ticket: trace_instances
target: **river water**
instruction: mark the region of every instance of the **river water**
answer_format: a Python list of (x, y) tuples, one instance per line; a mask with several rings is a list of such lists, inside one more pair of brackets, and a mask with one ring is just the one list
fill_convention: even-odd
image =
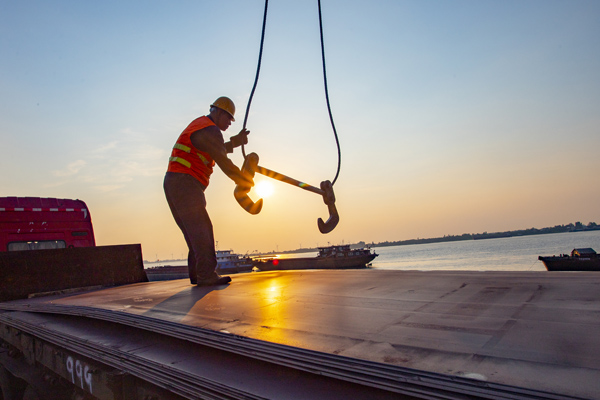
[(373, 248), (379, 255), (372, 263), (373, 268), (382, 269), (407, 270), (464, 270), (487, 271), (544, 271), (545, 267), (542, 262), (537, 259), (541, 255), (549, 256), (570, 253), (572, 249), (590, 247), (600, 252), (600, 231), (578, 232), (523, 236), (504, 238), (463, 241)]
[[(537, 259), (541, 255), (549, 256), (570, 253), (572, 249), (590, 247), (600, 252), (600, 231), (578, 232), (523, 236), (504, 238), (408, 245), (379, 247), (372, 248), (379, 256), (373, 260), (372, 265), (373, 269), (410, 270), (420, 270), (424, 271), (443, 270), (504, 271), (544, 271), (545, 267), (542, 262)], [(176, 260), (168, 262), (144, 262), (146, 267), (161, 265), (185, 265), (187, 260)], [(308, 253), (293, 253), (281, 255), (280, 258), (311, 257), (317, 256), (317, 251)]]

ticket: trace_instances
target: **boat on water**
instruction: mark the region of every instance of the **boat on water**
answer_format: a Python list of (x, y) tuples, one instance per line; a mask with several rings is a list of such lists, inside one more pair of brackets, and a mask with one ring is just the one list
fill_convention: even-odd
[[(222, 274), (228, 274), (252, 271), (253, 265), (251, 258), (234, 253), (232, 250), (216, 250), (217, 260), (217, 273)], [(149, 281), (156, 281), (182, 279), (189, 278), (189, 273), (187, 263), (184, 265), (170, 265), (158, 266), (145, 269), (145, 271)]]
[(600, 271), (600, 256), (591, 248), (577, 248), (572, 250), (571, 255), (563, 254), (559, 256), (539, 256), (538, 259), (542, 261), (548, 271)]
[(334, 245), (336, 246), (319, 247), (317, 257), (293, 258), (263, 258), (253, 259), (254, 268), (261, 271), (282, 270), (326, 269), (341, 269), (366, 268), (378, 254), (377, 254), (369, 248), (351, 249), (349, 245)]
[(253, 265), (252, 259), (247, 256), (242, 256), (238, 254), (233, 253), (232, 250), (217, 250), (217, 263), (218, 261), (217, 272), (220, 274), (238, 273), (243, 272), (248, 272), (252, 271)]

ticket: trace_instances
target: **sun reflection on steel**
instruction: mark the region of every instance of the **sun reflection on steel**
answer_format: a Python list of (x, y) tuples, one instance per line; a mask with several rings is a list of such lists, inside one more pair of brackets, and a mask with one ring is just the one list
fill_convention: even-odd
[(285, 285), (282, 278), (276, 277), (272, 279), (265, 280), (263, 290), (259, 300), (260, 314), (261, 321), (260, 325), (262, 328), (261, 333), (262, 339), (280, 343), (285, 342), (285, 333), (286, 321), (288, 317), (287, 308), (287, 298), (285, 294)]

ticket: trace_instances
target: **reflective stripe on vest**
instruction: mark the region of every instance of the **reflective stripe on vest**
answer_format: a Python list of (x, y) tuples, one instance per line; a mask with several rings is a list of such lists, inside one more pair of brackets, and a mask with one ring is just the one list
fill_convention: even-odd
[[(169, 161), (173, 161), (178, 162), (184, 165), (189, 168), (191, 168), (191, 164), (190, 162), (179, 157), (170, 157)], [(174, 144), (174, 149), (178, 149), (186, 152), (191, 154), (191, 148), (182, 144), (178, 143)], [(202, 160), (204, 164), (208, 166), (212, 164), (207, 158), (200, 153), (196, 153), (198, 157)]]
[(191, 163), (188, 161), (182, 158), (178, 157), (171, 157), (170, 156), (169, 161), (173, 162), (177, 162), (183, 165), (188, 168), (191, 168)]
[(182, 144), (178, 143), (177, 142), (174, 146), (175, 149), (178, 149), (186, 152), (189, 153), (191, 152), (191, 148)]

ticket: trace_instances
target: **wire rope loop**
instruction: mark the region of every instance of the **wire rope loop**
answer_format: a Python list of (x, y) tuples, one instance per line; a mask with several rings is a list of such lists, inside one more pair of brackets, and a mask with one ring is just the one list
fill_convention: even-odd
[[(329, 118), (333, 131), (336, 143), (338, 156), (338, 161), (336, 174), (332, 182), (332, 186), (338, 180), (341, 167), (341, 149), (337, 132), (334, 122), (329, 99), (325, 57), (324, 42), (323, 27), (322, 20), (321, 1), (318, 0), (318, 9), (319, 19), (320, 37), (322, 61), (325, 95)], [(268, 0), (265, 0), (265, 4), (259, 54), (256, 75), (247, 106), (244, 119), (243, 128), (246, 128), (247, 121), (251, 104), (257, 85), (260, 73), (266, 25), (268, 6)], [(245, 147), (242, 143), (242, 153), (245, 160), (246, 158)]]

